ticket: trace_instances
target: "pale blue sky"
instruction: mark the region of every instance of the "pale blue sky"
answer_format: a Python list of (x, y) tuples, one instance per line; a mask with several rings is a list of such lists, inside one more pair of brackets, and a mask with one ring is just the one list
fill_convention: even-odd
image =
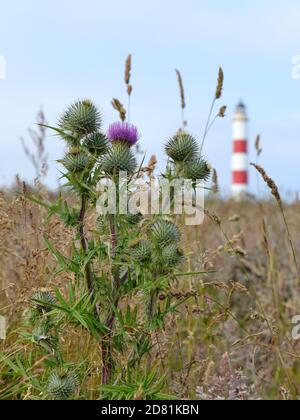
[[(291, 0), (211, 1), (201, 0), (152, 0), (148, 2), (133, 0), (65, 0), (61, 1), (11, 0), (1, 3), (0, 24), (0, 55), (5, 56), (7, 63), (7, 80), (0, 80), (0, 184), (12, 182), (15, 172), (27, 179), (32, 179), (33, 171), (23, 154), (19, 139), (33, 123), (37, 110), (43, 105), (48, 121), (54, 123), (64, 107), (75, 99), (89, 97), (95, 101), (103, 111), (105, 127), (117, 117), (109, 104), (113, 96), (126, 100), (123, 78), (124, 61), (128, 53), (133, 53), (133, 86), (132, 119), (142, 133), (141, 144), (150, 156), (154, 152), (163, 161), (163, 145), (167, 137), (177, 129), (180, 119), (178, 91), (174, 68), (178, 67), (183, 75), (186, 91), (187, 106), (186, 115), (191, 132), (201, 137), (216, 82), (218, 66), (222, 64), (225, 74), (224, 96), (220, 104), (228, 104), (227, 119), (218, 121), (210, 135), (205, 148), (206, 156), (218, 170), (221, 184), (226, 190), (230, 184), (231, 131), (232, 112), (240, 98), (247, 104), (250, 120), (250, 139), (252, 147), (257, 132), (261, 133), (263, 146), (262, 163), (283, 189), (299, 190), (300, 126), (300, 82), (292, 79), (292, 57), (300, 53), (300, 2)], [(47, 144), (52, 162), (49, 184), (54, 186), (57, 175), (54, 160), (60, 157), (63, 145), (56, 138), (49, 136)], [(252, 183), (255, 187), (255, 176), (252, 172)]]

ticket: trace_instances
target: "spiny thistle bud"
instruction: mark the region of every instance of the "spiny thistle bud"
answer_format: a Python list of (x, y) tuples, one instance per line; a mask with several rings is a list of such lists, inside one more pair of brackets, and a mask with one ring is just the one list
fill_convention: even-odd
[(72, 151), (66, 154), (64, 158), (60, 161), (65, 167), (69, 172), (74, 173), (82, 172), (86, 169), (90, 167), (92, 163), (92, 159), (90, 155), (87, 153), (81, 150), (82, 151)]
[(138, 130), (134, 125), (124, 122), (116, 122), (109, 126), (107, 135), (109, 140), (113, 143), (118, 142), (125, 144), (129, 147), (133, 146), (134, 145), (138, 142), (139, 138)]
[(66, 131), (74, 132), (80, 136), (89, 134), (98, 131), (100, 127), (101, 123), (101, 115), (94, 104), (89, 100), (85, 100), (76, 102), (69, 107), (65, 112), (61, 118), (59, 122), (60, 128)]
[(168, 141), (165, 147), (166, 154), (175, 162), (181, 162), (189, 160), (193, 158), (198, 152), (198, 146), (197, 142), (195, 138), (189, 134), (184, 132), (179, 132)]
[(32, 295), (31, 300), (31, 304), (33, 308), (42, 313), (43, 312), (49, 312), (54, 308), (51, 306), (56, 304), (56, 300), (55, 298), (51, 292), (45, 289), (42, 289), (38, 290)]
[(176, 225), (171, 222), (163, 220), (160, 220), (154, 224), (151, 228), (151, 232), (153, 237), (155, 241), (160, 247), (164, 247), (169, 244), (174, 243), (178, 243), (180, 239), (180, 232)]
[(92, 133), (85, 137), (84, 141), (83, 142), (83, 146), (87, 148), (91, 154), (95, 154), (98, 156), (100, 156), (108, 152), (108, 141), (105, 135), (99, 132), (98, 133), (94, 132), (96, 133)]
[(131, 225), (136, 225), (140, 223), (143, 219), (143, 215), (141, 213), (133, 214), (130, 213), (125, 216), (125, 220)]
[(122, 171), (132, 174), (136, 171), (137, 163), (135, 157), (131, 149), (125, 145), (121, 143), (115, 143), (109, 150), (107, 154), (103, 157), (102, 162), (102, 167), (103, 171), (110, 175), (115, 175)]
[(198, 180), (202, 180), (205, 181), (209, 178), (211, 171), (206, 161), (199, 157), (187, 163), (184, 169), (184, 176), (186, 179), (190, 179), (194, 181)]
[(74, 374), (70, 373), (61, 374), (55, 371), (50, 374), (48, 385), (48, 392), (49, 396), (55, 399), (60, 400), (66, 400), (75, 395), (76, 389), (78, 385), (78, 380)]
[(147, 260), (151, 257), (152, 250), (151, 243), (148, 241), (143, 240), (139, 242), (139, 244), (134, 247), (130, 250), (131, 255), (133, 259), (139, 262), (143, 262)]
[(172, 267), (174, 267), (178, 265), (183, 262), (183, 257), (182, 253), (178, 250), (178, 248), (177, 244), (170, 244), (163, 248), (162, 253), (162, 259), (165, 265)]

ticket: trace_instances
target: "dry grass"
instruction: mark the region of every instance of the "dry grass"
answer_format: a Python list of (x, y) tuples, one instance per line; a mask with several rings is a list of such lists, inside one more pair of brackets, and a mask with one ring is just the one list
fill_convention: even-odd
[[(189, 277), (179, 277), (172, 291), (173, 297), (189, 296), (187, 303), (169, 319), (164, 332), (155, 338), (154, 357), (168, 374), (168, 390), (180, 398), (195, 398), (220, 399), (225, 398), (242, 399), (257, 398), (296, 399), (300, 394), (300, 344), (291, 338), (292, 318), (300, 313), (299, 300), (299, 282), (289, 241), (293, 241), (296, 257), (300, 257), (300, 203), (285, 206), (286, 219), (291, 233), (291, 239), (287, 234), (280, 212), (273, 201), (261, 203), (251, 202), (239, 203), (210, 199), (207, 203), (207, 214), (204, 224), (196, 228), (186, 228), (183, 247), (187, 256), (187, 269), (193, 272), (208, 270), (212, 274)], [(46, 212), (28, 201), (19, 187), (14, 191), (2, 191), (0, 195), (0, 220), (1, 236), (0, 255), (1, 313), (6, 315), (10, 325), (17, 322), (28, 304), (28, 299), (34, 288), (59, 285), (62, 289), (69, 279), (64, 273), (53, 278), (53, 271), (56, 263), (45, 246), (43, 239), (45, 233), (63, 254), (68, 255), (72, 234), (58, 219), (46, 219)], [(73, 331), (66, 331), (64, 337), (64, 350), (74, 362), (78, 356), (78, 348), (89, 364), (86, 385), (89, 389), (89, 397), (94, 399), (99, 373), (99, 357), (97, 346), (92, 343), (87, 344), (88, 337)], [(1, 344), (3, 350), (12, 345), (13, 336)], [(48, 192), (44, 191), (44, 195), (53, 200)], [(92, 229), (93, 215), (89, 215)]]

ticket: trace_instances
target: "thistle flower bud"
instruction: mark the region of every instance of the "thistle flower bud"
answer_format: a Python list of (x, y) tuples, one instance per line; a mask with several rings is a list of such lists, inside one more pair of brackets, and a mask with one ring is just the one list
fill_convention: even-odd
[(125, 216), (125, 220), (131, 225), (136, 225), (140, 223), (143, 219), (143, 215), (141, 213), (133, 214), (130, 213)]
[(152, 252), (152, 247), (150, 242), (142, 240), (135, 246), (130, 250), (131, 255), (133, 259), (139, 262), (144, 262), (150, 259)]
[(100, 156), (108, 152), (108, 141), (105, 135), (99, 132), (98, 133), (94, 132), (96, 133), (92, 133), (85, 137), (83, 142), (83, 146), (87, 148), (91, 154), (96, 154), (94, 155)]
[(173, 243), (177, 244), (179, 242), (180, 238), (180, 232), (176, 225), (171, 222), (163, 220), (158, 220), (151, 228), (151, 232), (154, 240), (158, 246), (163, 247), (167, 246), (169, 244)]
[(81, 151), (71, 151), (65, 155), (64, 159), (60, 161), (65, 167), (69, 172), (74, 173), (82, 172), (86, 169), (90, 167), (92, 163), (92, 159), (90, 155), (84, 151), (80, 150)]
[(56, 370), (50, 374), (48, 385), (48, 392), (49, 396), (55, 399), (60, 400), (66, 400), (75, 395), (76, 389), (78, 385), (78, 381), (75, 375), (71, 373), (60, 374)]
[(206, 161), (199, 157), (197, 158), (192, 160), (188, 162), (184, 168), (184, 176), (186, 179), (190, 179), (194, 181), (201, 180), (205, 181), (209, 178), (211, 171)]
[(133, 174), (137, 167), (137, 163), (134, 155), (132, 150), (125, 145), (121, 143), (116, 143), (111, 147), (106, 155), (102, 159), (101, 163), (103, 171), (109, 175), (116, 175), (122, 171), (126, 172), (129, 174)]
[(36, 310), (41, 313), (45, 312), (49, 312), (53, 309), (52, 306), (56, 304), (56, 300), (52, 293), (46, 289), (40, 289), (33, 293), (31, 297), (31, 306)]
[(177, 244), (170, 244), (163, 248), (162, 253), (162, 259), (164, 264), (170, 267), (174, 267), (178, 265), (183, 262), (183, 257), (182, 253), (178, 250), (178, 248)]
[(198, 146), (197, 142), (195, 138), (189, 134), (184, 132), (179, 132), (168, 141), (165, 147), (166, 154), (175, 162), (180, 162), (187, 161), (195, 157), (198, 152)]
[(76, 102), (69, 107), (65, 112), (61, 118), (59, 122), (60, 128), (66, 131), (74, 132), (80, 136), (89, 134), (97, 131), (100, 129), (101, 121), (101, 115), (94, 104), (89, 100), (85, 100)]

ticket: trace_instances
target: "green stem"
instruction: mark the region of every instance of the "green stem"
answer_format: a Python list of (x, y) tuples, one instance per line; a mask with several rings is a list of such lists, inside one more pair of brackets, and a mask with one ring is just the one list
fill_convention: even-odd
[[(83, 193), (81, 197), (81, 207), (79, 216), (78, 220), (79, 228), (79, 233), (81, 246), (84, 256), (87, 257), (88, 253), (88, 243), (86, 237), (85, 238), (84, 224), (86, 212), (87, 203), (87, 199), (86, 194)], [(94, 300), (94, 292), (93, 277), (92, 268), (90, 262), (86, 262), (84, 269), (85, 273), (85, 277), (88, 289), (91, 296), (92, 300)]]
[[(116, 311), (119, 303), (120, 295), (120, 287), (122, 282), (120, 278), (119, 268), (118, 265), (115, 265), (115, 261), (117, 257), (118, 236), (117, 227), (117, 215), (119, 213), (119, 202), (117, 199), (117, 213), (116, 215), (110, 215), (109, 219), (111, 239), (112, 259), (112, 275), (113, 279), (112, 292), (112, 300), (113, 306), (110, 311), (106, 320), (105, 324), (108, 330), (107, 334), (102, 341), (102, 385), (106, 385), (112, 381), (113, 375), (113, 358), (112, 354), (113, 346), (113, 334), (116, 315)], [(117, 180), (115, 180), (117, 187), (117, 198), (119, 195), (119, 184)]]

